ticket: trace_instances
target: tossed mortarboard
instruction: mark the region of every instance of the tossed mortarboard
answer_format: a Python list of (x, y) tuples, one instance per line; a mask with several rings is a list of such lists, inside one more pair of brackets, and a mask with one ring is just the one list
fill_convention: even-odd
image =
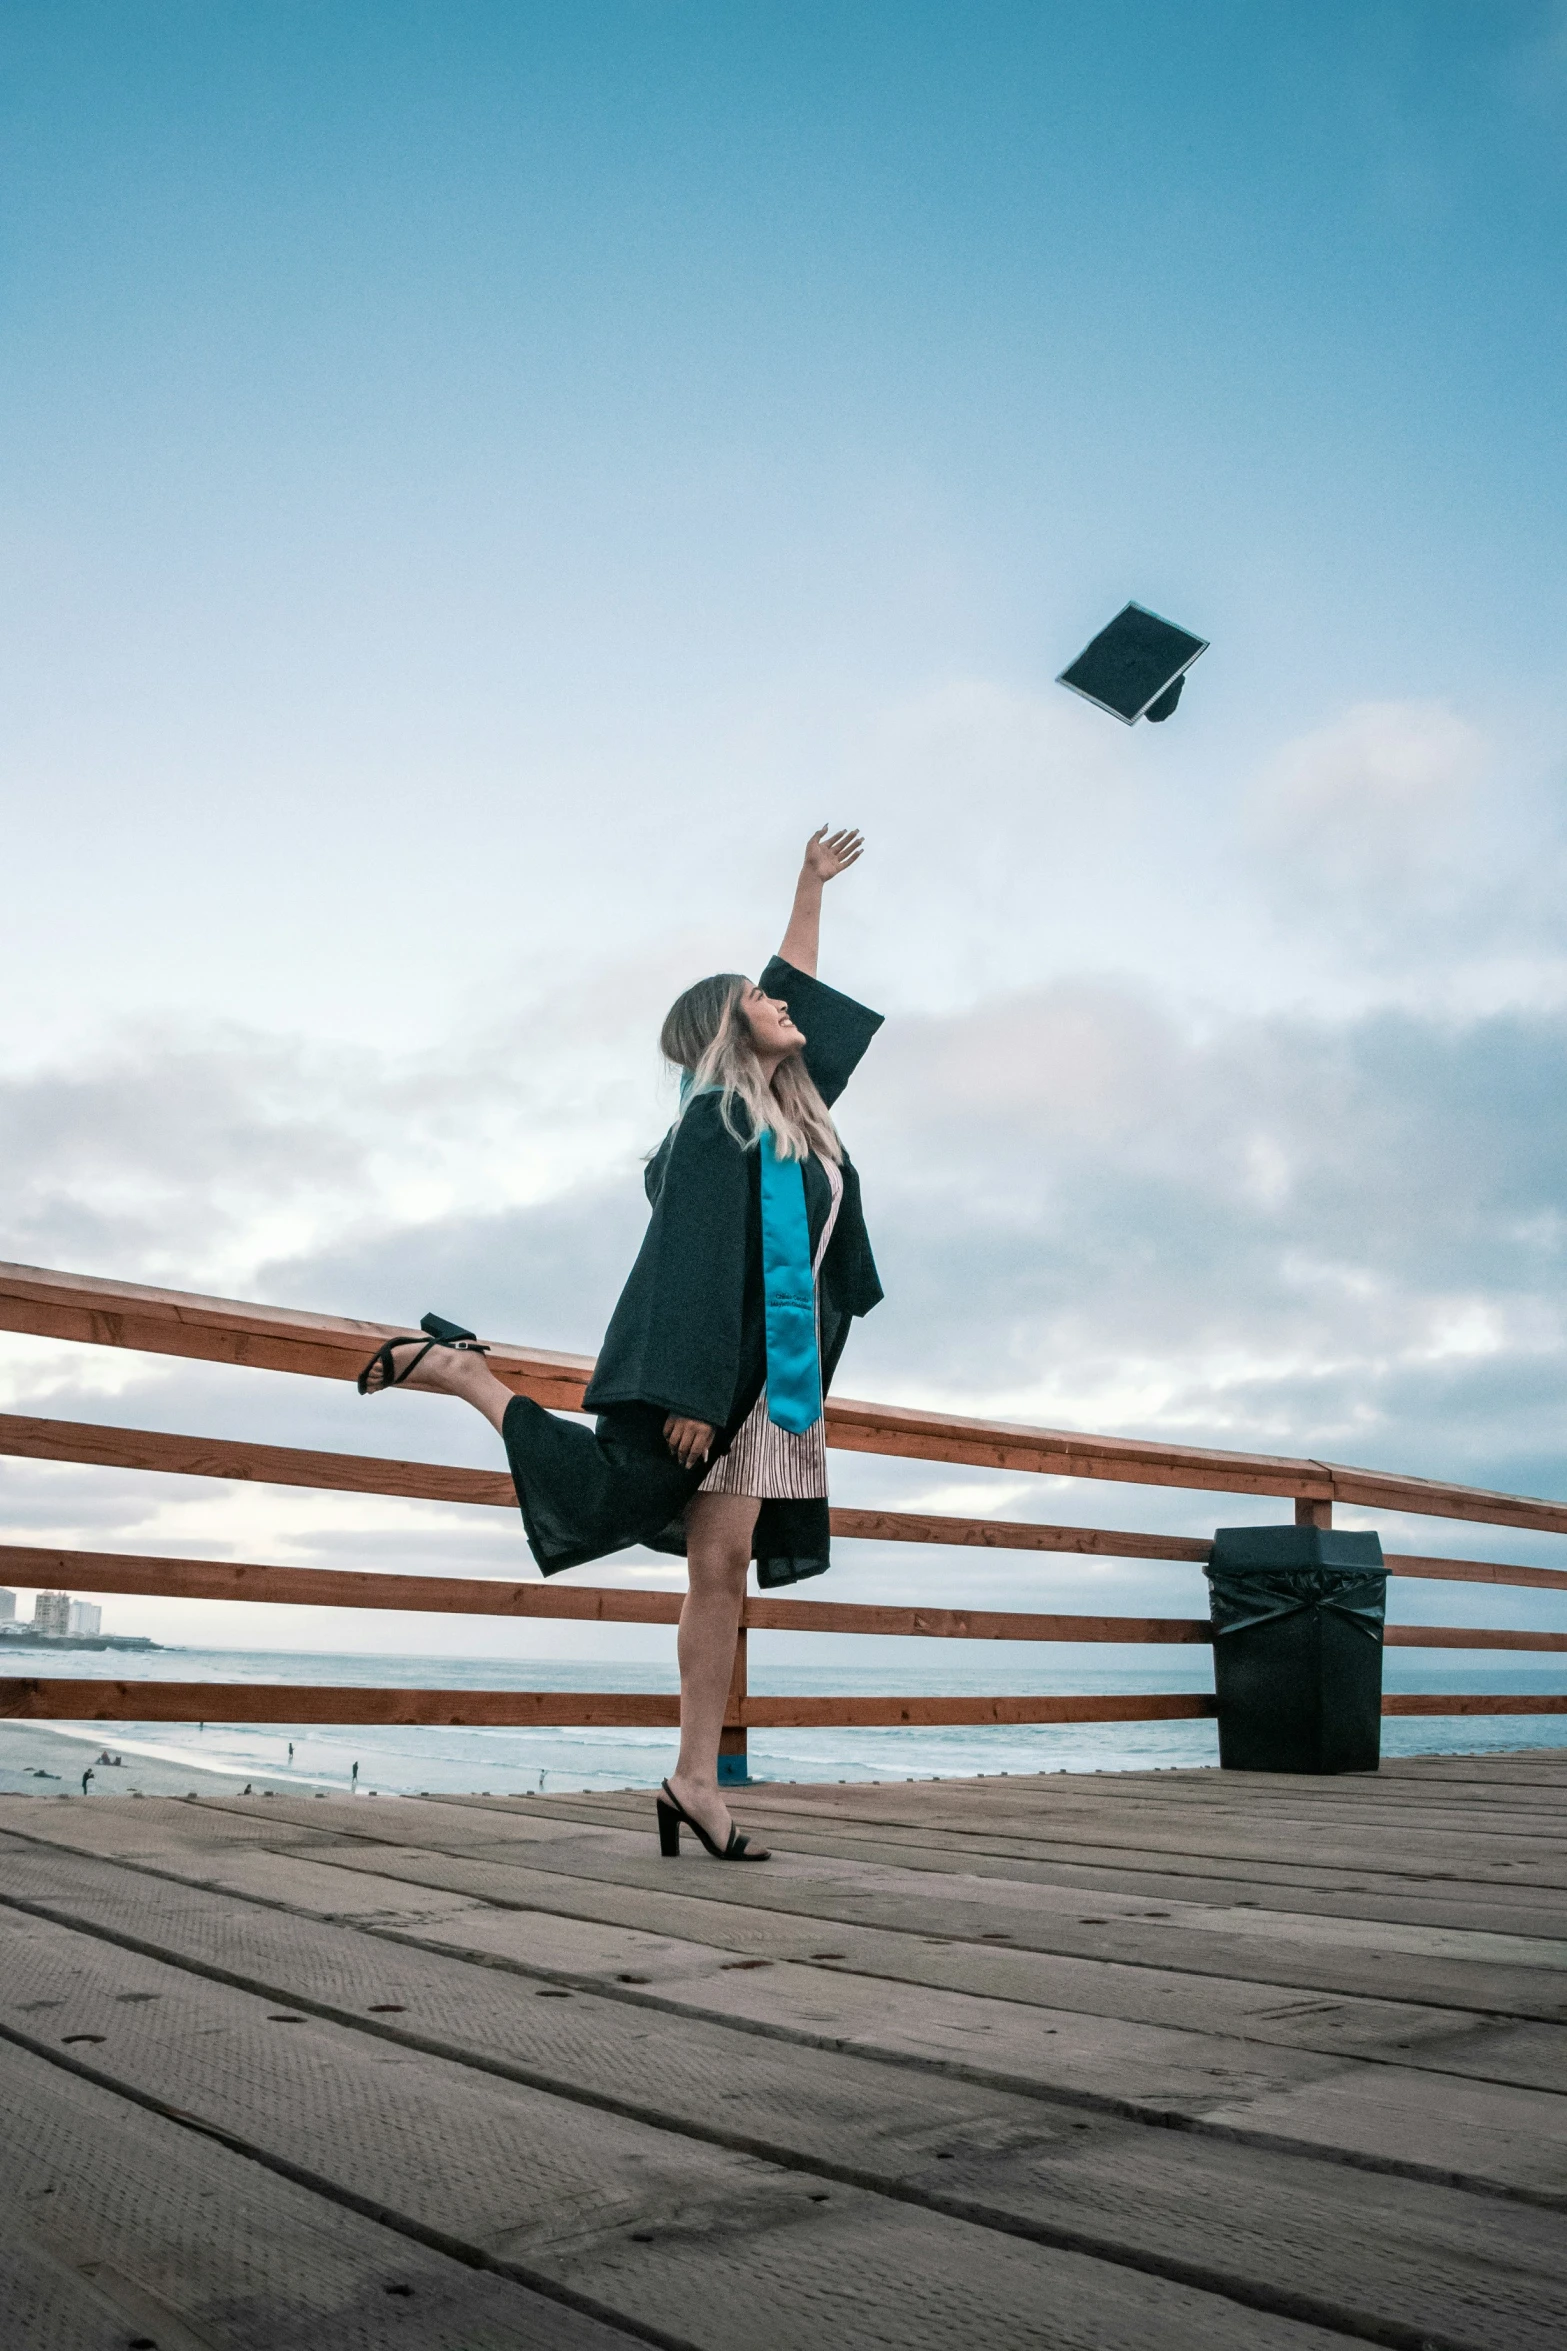
[(1209, 643), (1131, 601), (1059, 676), (1057, 681), (1131, 725), (1141, 717), (1160, 723), (1175, 711), (1187, 671)]

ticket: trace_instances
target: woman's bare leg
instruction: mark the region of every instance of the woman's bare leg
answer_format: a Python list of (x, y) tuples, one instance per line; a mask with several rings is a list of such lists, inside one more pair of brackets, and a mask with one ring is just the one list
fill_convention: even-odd
[[(717, 1787), (717, 1762), (759, 1501), (741, 1496), (697, 1494), (687, 1506), (688, 1590), (680, 1617), (677, 1648), (681, 1680), (681, 1736), (679, 1758), (669, 1783), (681, 1802), (721, 1845), (727, 1841), (731, 1819)], [(479, 1353), (436, 1345), (400, 1385), (416, 1391), (457, 1396), (481, 1412), (498, 1432), (513, 1392), (493, 1376)], [(407, 1360), (400, 1345), (393, 1357), (398, 1368)]]
[(734, 1661), (740, 1617), (759, 1503), (750, 1497), (698, 1493), (686, 1507), (689, 1583), (679, 1622), (678, 1650), (681, 1684), (681, 1733), (679, 1759), (668, 1784), (684, 1806), (722, 1846), (729, 1836), (730, 1815), (717, 1786), (717, 1756)]
[[(437, 1344), (429, 1349), (412, 1373), (398, 1384), (406, 1389), (458, 1396), (478, 1409), (498, 1432), (513, 1393), (490, 1372), (483, 1356), (471, 1349), (461, 1350)], [(394, 1363), (399, 1371), (408, 1359), (400, 1343), (394, 1353)], [(425, 1342), (410, 1340), (407, 1344), (410, 1352)]]

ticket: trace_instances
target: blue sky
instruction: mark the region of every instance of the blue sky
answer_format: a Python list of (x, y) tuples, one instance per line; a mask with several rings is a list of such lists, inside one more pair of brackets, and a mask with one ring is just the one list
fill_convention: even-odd
[[(429, 1304), (547, 1344), (592, 1348), (639, 1226), (636, 1163), (668, 1114), (651, 1043), (665, 1002), (701, 969), (760, 964), (780, 929), (799, 840), (822, 817), (865, 824), (872, 850), (829, 903), (826, 970), (891, 1015), (843, 1122), (863, 1169), (890, 1294), (840, 1375), (857, 1392), (1567, 1491), (1562, 1316), (1564, 501), (1567, 11), (1557, 5), (1153, 6), (73, 6), (12, 8), (0, 63), (7, 602), (6, 1253), (34, 1261), (411, 1320)], [(8, 1467), (15, 1523), (105, 1545), (505, 1568), (504, 1530), (177, 1489)], [(478, 1459), (484, 1438), (422, 1403), (369, 1429), (341, 1397), (16, 1343), (0, 1359), (10, 1406)], [(1212, 637), (1174, 725), (1127, 734), (1053, 688), (1053, 674), (1129, 594)], [(1205, 1524), (1203, 1498), (1009, 1487), (996, 1508), (1125, 1524)], [(841, 1593), (979, 1594), (973, 1562), (843, 1552)], [(1053, 1578), (1060, 1605), (1154, 1605), (1145, 1570)], [(843, 1461), (842, 1497), (937, 1492), (884, 1465)], [(1038, 1569), (985, 1566), (989, 1600), (1038, 1599)]]

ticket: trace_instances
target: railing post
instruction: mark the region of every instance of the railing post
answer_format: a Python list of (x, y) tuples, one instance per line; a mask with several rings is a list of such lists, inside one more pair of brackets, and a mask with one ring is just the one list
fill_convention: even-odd
[(1324, 1529), (1332, 1529), (1332, 1499), (1317, 1499), (1298, 1495), (1294, 1502), (1294, 1522), (1297, 1527), (1312, 1527)]
[(748, 1692), (747, 1629), (742, 1620), (737, 1637), (734, 1665), (725, 1711), (725, 1723), (720, 1736), (717, 1776), (720, 1786), (738, 1786), (748, 1784), (748, 1735), (742, 1719), (742, 1706)]

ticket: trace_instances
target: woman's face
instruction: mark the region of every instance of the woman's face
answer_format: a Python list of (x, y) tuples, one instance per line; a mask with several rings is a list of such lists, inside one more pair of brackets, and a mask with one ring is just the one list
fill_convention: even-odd
[(807, 1040), (791, 1019), (787, 1006), (782, 1000), (769, 997), (754, 983), (748, 983), (740, 1003), (757, 1055), (765, 1061), (776, 1063), (802, 1050)]

